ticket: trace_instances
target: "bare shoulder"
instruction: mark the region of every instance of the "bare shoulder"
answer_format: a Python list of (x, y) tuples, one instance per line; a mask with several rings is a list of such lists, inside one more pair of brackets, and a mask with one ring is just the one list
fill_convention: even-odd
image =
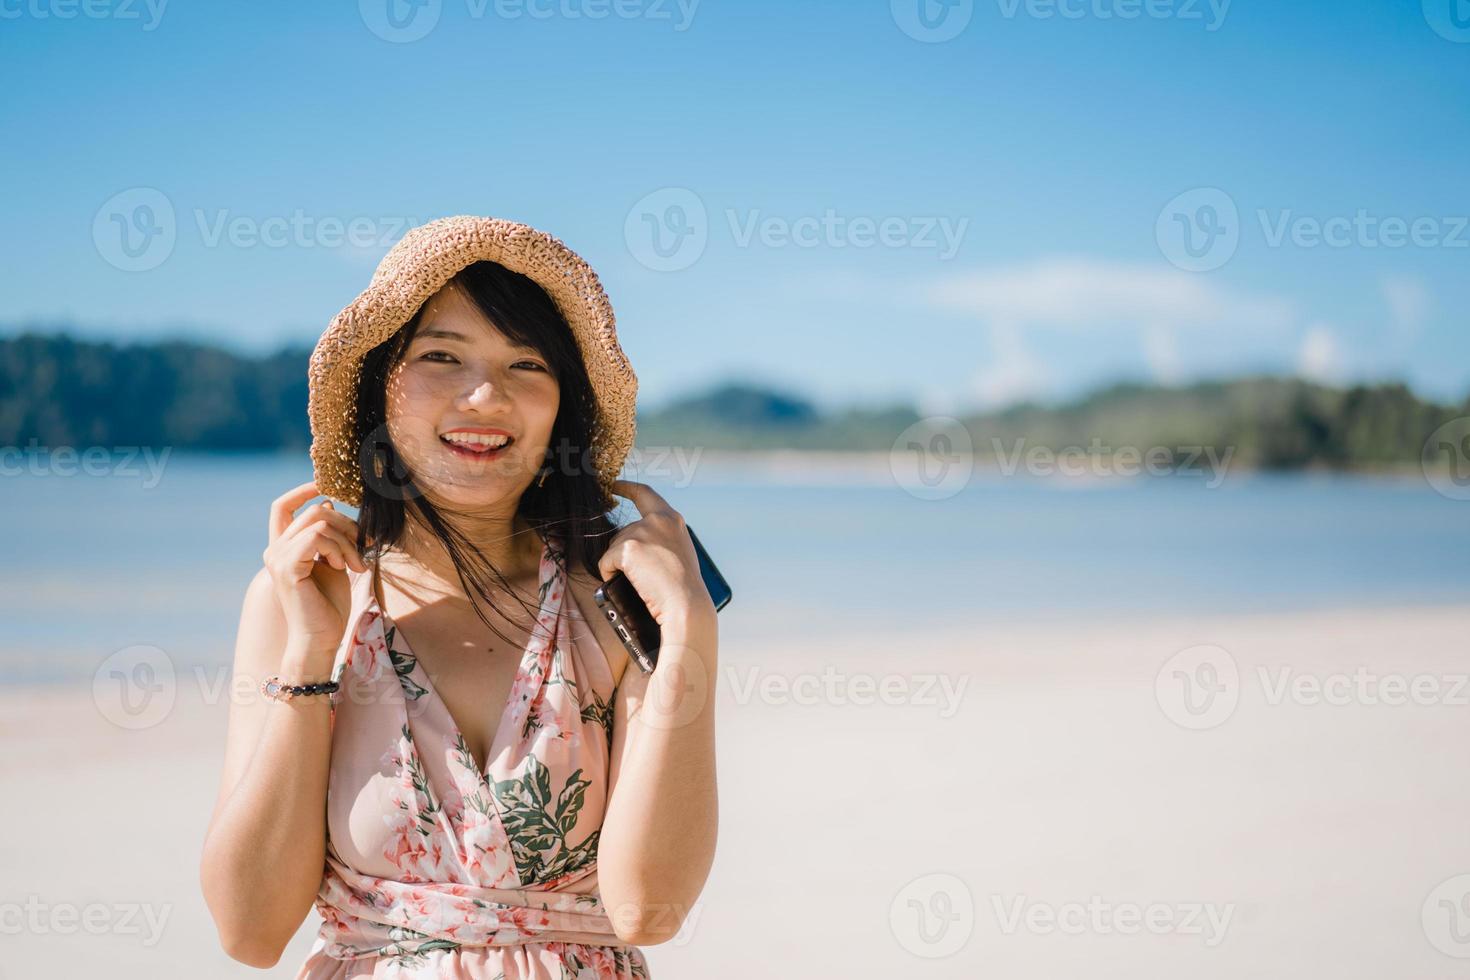
[(568, 590), (571, 594), (583, 619), (589, 626), (598, 644), (607, 659), (616, 687), (629, 663), (629, 656), (621, 641), (601, 613), (592, 594), (602, 583), (581, 568), (570, 571), (568, 578)]

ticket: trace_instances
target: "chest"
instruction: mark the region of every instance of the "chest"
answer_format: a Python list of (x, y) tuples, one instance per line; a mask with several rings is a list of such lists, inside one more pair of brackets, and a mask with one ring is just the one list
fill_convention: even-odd
[[(486, 606), (480, 607), (495, 629), (479, 618), (472, 607), (463, 602), (432, 602), (420, 605), (383, 584), (384, 606), (393, 635), (392, 645), (398, 653), (414, 659), (417, 669), (427, 676), (427, 685), (449, 715), (455, 731), (462, 735), (479, 769), (483, 772), (506, 710), (508, 699), (520, 675), (523, 659), (531, 642), (534, 608), (528, 611), (505, 599), (499, 600), (500, 613)], [(536, 582), (517, 584), (534, 597)]]

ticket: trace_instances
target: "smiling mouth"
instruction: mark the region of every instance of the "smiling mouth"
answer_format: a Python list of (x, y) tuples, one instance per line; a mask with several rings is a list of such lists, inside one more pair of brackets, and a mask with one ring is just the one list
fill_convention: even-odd
[(515, 440), (511, 437), (460, 437), (452, 438), (441, 434), (440, 440), (450, 452), (462, 458), (477, 460), (486, 460), (498, 458)]

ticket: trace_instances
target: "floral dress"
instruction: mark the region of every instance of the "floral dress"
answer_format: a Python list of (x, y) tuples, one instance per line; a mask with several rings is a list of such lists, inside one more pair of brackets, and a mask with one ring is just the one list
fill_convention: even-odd
[(538, 618), (501, 717), (484, 772), (480, 772), (443, 700), (375, 596), (373, 572), (348, 572), (353, 594), (348, 628), (333, 666), (331, 757), (324, 875), (315, 903), (324, 923), (296, 980), (338, 980), (355, 977), (472, 980), (643, 978), (650, 975), (641, 949), (619, 942), (597, 888), (597, 848), (607, 800), (613, 718), (611, 668), (573, 601), (566, 600), (566, 571), (559, 540), (548, 537), (540, 561)]

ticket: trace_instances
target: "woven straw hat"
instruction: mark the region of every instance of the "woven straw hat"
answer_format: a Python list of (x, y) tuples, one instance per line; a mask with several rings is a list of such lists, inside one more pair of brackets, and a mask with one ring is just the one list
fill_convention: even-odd
[(634, 440), (637, 379), (617, 340), (613, 309), (597, 276), (590, 266), (557, 238), (521, 223), (488, 217), (458, 216), (435, 220), (410, 230), (383, 258), (366, 290), (334, 317), (316, 345), (309, 362), (309, 415), (312, 440), (310, 451), (318, 491), (324, 495), (360, 508), (363, 494), (359, 456), (354, 433), (357, 388), (363, 356), (398, 331), (428, 299), (462, 269), (476, 261), (491, 260), (532, 279), (544, 289), (569, 324), (594, 391), (597, 417), (593, 421), (591, 454), (600, 484), (609, 493)]

